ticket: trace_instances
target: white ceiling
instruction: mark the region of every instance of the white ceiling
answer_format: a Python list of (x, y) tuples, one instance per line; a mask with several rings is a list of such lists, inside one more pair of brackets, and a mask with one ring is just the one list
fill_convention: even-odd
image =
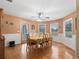
[[(13, 0), (13, 2), (11, 3), (5, 0), (0, 0), (0, 7), (3, 8), (4, 8), (5, 15), (6, 14), (16, 16), (22, 17), (25, 18), (34, 19), (38, 20), (38, 18), (37, 17), (39, 12), (43, 12), (44, 13), (43, 17), (46, 17), (47, 16), (52, 18), (53, 20), (61, 18), (71, 13), (76, 10), (76, 0)], [(43, 20), (45, 20), (44, 18)]]

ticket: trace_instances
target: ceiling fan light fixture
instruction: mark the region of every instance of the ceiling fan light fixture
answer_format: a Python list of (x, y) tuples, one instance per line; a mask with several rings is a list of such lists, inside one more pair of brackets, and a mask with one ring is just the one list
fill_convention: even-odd
[(43, 12), (39, 12), (38, 15), (39, 19), (40, 18), (43, 16)]

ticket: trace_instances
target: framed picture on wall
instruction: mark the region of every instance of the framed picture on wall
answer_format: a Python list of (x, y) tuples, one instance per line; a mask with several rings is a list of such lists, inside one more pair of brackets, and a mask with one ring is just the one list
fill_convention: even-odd
[(6, 24), (8, 24), (8, 21), (6, 21)]
[(35, 29), (35, 25), (32, 25), (31, 28), (33, 31)]
[(10, 25), (14, 25), (13, 21), (12, 23), (11, 21)]

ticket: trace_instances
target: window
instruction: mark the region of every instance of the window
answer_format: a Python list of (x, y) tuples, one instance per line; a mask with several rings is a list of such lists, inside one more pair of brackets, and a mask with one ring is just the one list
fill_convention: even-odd
[(64, 35), (67, 37), (72, 37), (72, 18), (69, 19), (64, 22)]
[(52, 23), (54, 24), (50, 24), (50, 31), (52, 35), (58, 35), (58, 23)]
[(40, 24), (39, 27), (39, 32), (44, 33), (45, 33), (45, 24)]

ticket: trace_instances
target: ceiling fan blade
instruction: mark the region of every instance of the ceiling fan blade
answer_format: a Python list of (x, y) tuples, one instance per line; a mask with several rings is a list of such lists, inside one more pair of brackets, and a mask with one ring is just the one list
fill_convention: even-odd
[(13, 2), (13, 0), (6, 0), (9, 2)]
[(50, 17), (45, 17), (46, 19), (50, 19)]

